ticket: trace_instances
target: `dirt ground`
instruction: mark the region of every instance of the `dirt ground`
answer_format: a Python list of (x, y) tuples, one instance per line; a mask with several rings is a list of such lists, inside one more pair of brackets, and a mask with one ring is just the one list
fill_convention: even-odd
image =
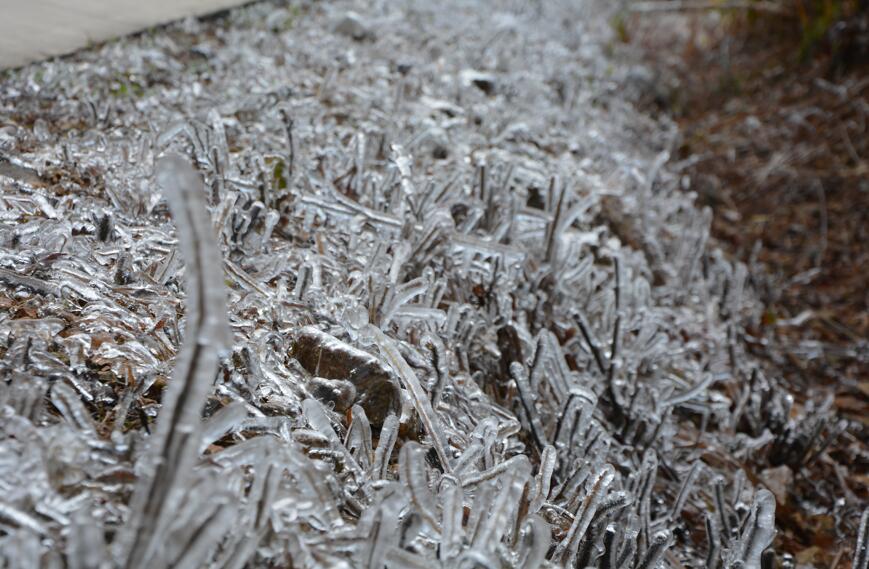
[(869, 71), (869, 17), (863, 13), (837, 24), (823, 37), (810, 37), (786, 14), (771, 15), (715, 12), (629, 14), (614, 23), (621, 41), (641, 48), (654, 75), (644, 103), (674, 116), (683, 134), (674, 159), (685, 176), (682, 183), (714, 210), (713, 235), (726, 252), (748, 264), (753, 286), (766, 305), (762, 317), (745, 330), (744, 341), (751, 352), (768, 362), (767, 372), (779, 376), (799, 406), (826, 400), (848, 427), (818, 457), (798, 470), (786, 504), (779, 499), (777, 552), (791, 554), (798, 566), (849, 567), (848, 545), (835, 541), (838, 518), (858, 516), (846, 506), (867, 503), (869, 400), (869, 289)]

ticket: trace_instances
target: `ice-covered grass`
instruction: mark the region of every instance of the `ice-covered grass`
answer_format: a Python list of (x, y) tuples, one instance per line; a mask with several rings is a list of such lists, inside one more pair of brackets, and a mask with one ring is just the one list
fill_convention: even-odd
[(790, 395), (764, 376), (739, 339), (757, 309), (746, 289), (747, 272), (707, 244), (711, 212), (698, 210), (666, 163), (677, 135), (671, 124), (642, 115), (630, 104), (629, 83), (606, 56), (608, 7), (590, 2), (431, 2), (404, 0), (361, 7), (349, 2), (256, 4), (207, 21), (191, 21), (6, 74), (0, 83), (0, 304), (0, 405), (0, 556), (9, 567), (345, 567), (364, 568), (501, 567), (770, 567), (776, 498), (754, 469), (799, 466), (846, 426), (832, 424), (824, 407), (792, 413)]

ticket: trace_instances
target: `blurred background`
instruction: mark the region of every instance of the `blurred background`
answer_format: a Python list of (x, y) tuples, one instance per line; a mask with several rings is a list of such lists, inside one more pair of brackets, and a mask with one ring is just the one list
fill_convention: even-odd
[[(673, 160), (683, 174), (683, 187), (697, 193), (699, 203), (714, 208), (713, 235), (725, 250), (749, 265), (751, 277), (766, 306), (762, 320), (749, 333), (748, 345), (791, 385), (801, 404), (820, 395), (831, 398), (837, 414), (865, 423), (869, 420), (869, 348), (869, 286), (869, 130), (869, 2), (852, 0), (717, 1), (625, 2), (612, 21), (615, 48), (643, 61), (632, 73), (641, 106), (673, 117), (682, 131)], [(821, 460), (795, 479), (795, 494), (814, 498), (817, 508), (793, 504), (779, 505), (777, 550), (793, 554), (798, 564), (822, 567), (846, 566), (829, 511), (811, 479), (838, 478), (865, 500), (867, 457), (849, 472), (834, 471)], [(839, 439), (840, 450), (858, 442)]]

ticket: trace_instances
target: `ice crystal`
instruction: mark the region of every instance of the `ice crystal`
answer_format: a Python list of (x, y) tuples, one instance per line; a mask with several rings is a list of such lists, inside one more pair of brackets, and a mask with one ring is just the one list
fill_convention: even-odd
[[(675, 130), (637, 112), (619, 92), (602, 50), (607, 6), (591, 2), (434, 2), (374, 2), (363, 12), (350, 3), (257, 3), (211, 20), (193, 20), (6, 74), (0, 85), (0, 284), (0, 374), (0, 565), (12, 567), (161, 567), (546, 568), (758, 567), (774, 534), (775, 497), (731, 470), (721, 479), (709, 456), (770, 450), (774, 465), (796, 465), (817, 455), (844, 427), (830, 423), (823, 404), (794, 421), (790, 401), (732, 340), (742, 321), (755, 311), (744, 267), (728, 262), (708, 244), (710, 213), (696, 208), (667, 165)], [(708, 522), (708, 546), (685, 532), (688, 515)], [(856, 563), (867, 566), (865, 515)]]

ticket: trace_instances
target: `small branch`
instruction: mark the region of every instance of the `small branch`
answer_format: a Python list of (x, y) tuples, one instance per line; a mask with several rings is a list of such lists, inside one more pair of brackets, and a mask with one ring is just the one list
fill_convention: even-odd
[(601, 374), (606, 376), (608, 367), (605, 363), (598, 341), (593, 336), (584, 314), (578, 311), (574, 314), (574, 318)]
[(630, 8), (630, 12), (638, 13), (675, 12), (713, 10), (752, 10), (760, 12), (779, 14), (788, 14), (788, 11), (778, 4), (773, 2), (762, 2), (740, 1), (736, 0), (728, 2), (702, 1), (664, 0), (652, 0), (634, 3)]
[(816, 268), (821, 268), (823, 261), (823, 257), (826, 252), (828, 237), (828, 213), (824, 186), (819, 179), (815, 179), (815, 185), (817, 190), (819, 202), (819, 244), (816, 258), (814, 263)]
[(865, 569), (869, 568), (869, 506), (864, 511), (861, 517), (859, 526), (858, 535), (853, 558), (853, 569)]
[(293, 118), (289, 116), (285, 109), (281, 109), (280, 112), (284, 125), (288, 144), (288, 180), (293, 177), (295, 165), (295, 146), (293, 133), (294, 127), (294, 122)]

